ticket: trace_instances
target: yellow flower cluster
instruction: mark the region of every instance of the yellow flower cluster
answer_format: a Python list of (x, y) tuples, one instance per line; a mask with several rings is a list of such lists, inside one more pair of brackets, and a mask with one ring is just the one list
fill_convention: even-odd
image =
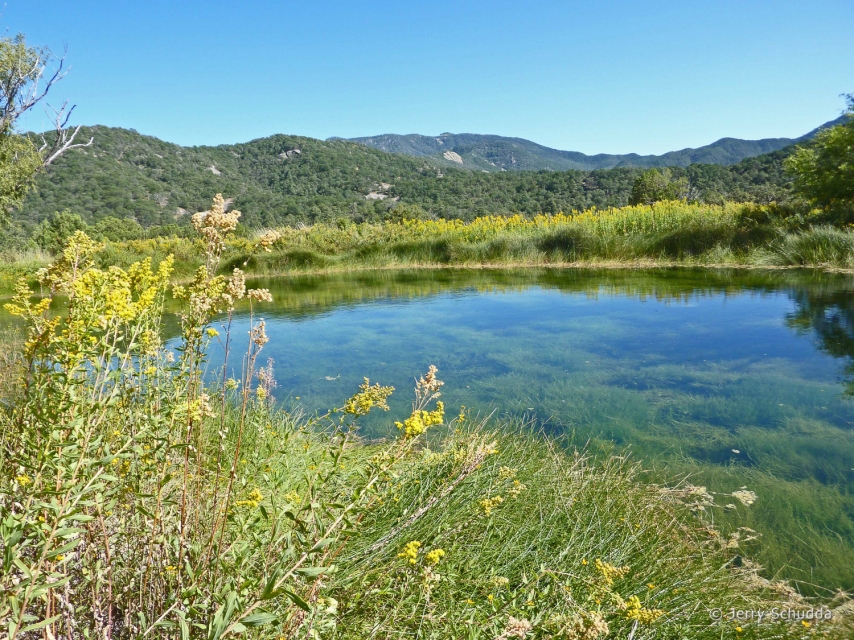
[(579, 226), (592, 233), (628, 235), (670, 230), (690, 222), (721, 224), (730, 224), (734, 222), (740, 209), (738, 205), (702, 205), (672, 201), (645, 205), (631, 206), (601, 210), (594, 208), (581, 212), (542, 214), (528, 218), (520, 214), (509, 216), (482, 216), (468, 223), (458, 220), (404, 220), (399, 226), (406, 236), (434, 236), (440, 234), (448, 234), (470, 241), (479, 241), (503, 233), (532, 231), (571, 226)]
[(433, 566), (439, 563), (440, 559), (445, 555), (445, 551), (439, 548), (429, 551), (425, 556), (425, 562), (429, 565)]
[(621, 567), (617, 567), (611, 564), (602, 562), (600, 559), (595, 559), (595, 567), (600, 573), (606, 585), (611, 586), (615, 580), (624, 577), (630, 570), (628, 566)]
[(512, 485), (507, 491), (508, 495), (514, 498), (518, 497), (521, 493), (527, 489), (527, 486), (518, 480), (514, 480)]
[(350, 398), (345, 404), (343, 408), (345, 412), (357, 416), (362, 416), (367, 414), (375, 406), (386, 411), (389, 410), (386, 400), (394, 391), (394, 387), (388, 386), (382, 386), (378, 383), (371, 386), (368, 378), (364, 378), (364, 382), (359, 387), (360, 391)]
[(415, 540), (407, 543), (404, 547), (401, 553), (396, 556), (404, 559), (410, 564), (416, 564), (419, 551), (422, 543), (419, 541)]
[(654, 622), (665, 613), (662, 609), (650, 609), (643, 606), (638, 596), (635, 595), (630, 597), (625, 603), (625, 617), (630, 620), (636, 620), (642, 624), (650, 624)]
[(431, 426), (442, 424), (444, 417), (444, 404), (440, 401), (434, 411), (429, 412), (425, 410), (418, 411), (414, 411), (411, 416), (402, 422), (395, 422), (396, 427), (403, 432), (406, 437), (415, 437), (421, 435)]
[(25, 475), (16, 475), (16, 480), (20, 486), (25, 487), (32, 483), (32, 479)]
[(246, 506), (252, 509), (257, 508), (260, 504), (263, 501), (264, 497), (260, 490), (256, 487), (249, 494), (245, 500), (236, 501), (236, 506)]
[(482, 500), (478, 503), (481, 508), (486, 516), (491, 515), (492, 511), (504, 502), (503, 496), (497, 495), (491, 498), (486, 498)]

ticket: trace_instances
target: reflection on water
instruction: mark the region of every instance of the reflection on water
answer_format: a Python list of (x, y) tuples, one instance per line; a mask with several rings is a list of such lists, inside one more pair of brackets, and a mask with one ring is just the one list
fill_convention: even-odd
[(854, 394), (854, 298), (850, 289), (843, 287), (813, 286), (792, 290), (791, 295), (796, 304), (796, 309), (787, 318), (787, 325), (800, 333), (816, 335), (820, 349), (831, 356), (845, 360), (846, 386), (848, 393)]
[[(761, 561), (813, 582), (854, 587), (854, 400), (847, 394), (854, 371), (854, 307), (849, 276), (788, 271), (626, 270), (456, 271), (438, 270), (269, 279), (252, 283), (272, 290), (276, 303), (262, 311), (271, 340), (263, 354), (274, 359), (280, 399), (321, 411), (340, 404), (365, 377), (397, 388), (389, 414), (373, 416), (364, 428), (373, 435), (388, 433), (392, 421), (407, 415), (413, 378), (433, 363), (440, 369), (446, 406), (453, 413), (460, 405), (528, 418), (547, 431), (595, 447), (629, 446), (637, 457), (663, 474), (690, 473), (713, 490), (725, 492), (747, 485), (761, 494), (756, 507), (721, 514), (725, 522), (759, 529), (764, 533)], [(246, 336), (247, 317), (239, 314), (234, 335)]]

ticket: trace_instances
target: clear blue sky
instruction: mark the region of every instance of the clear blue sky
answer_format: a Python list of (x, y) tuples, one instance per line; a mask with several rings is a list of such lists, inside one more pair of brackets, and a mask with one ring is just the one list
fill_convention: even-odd
[[(396, 133), (475, 132), (524, 137), (555, 148), (595, 153), (658, 153), (706, 144), (725, 136), (745, 138), (795, 137), (838, 115), (845, 104), (838, 94), (854, 92), (854, 4), (853, 0), (769, 1), (659, 1), (434, 0), (430, 2), (383, 1), (123, 0), (7, 0), (0, 24), (9, 35), (23, 31), (29, 42), (61, 50), (65, 43), (72, 72), (54, 89), (53, 102), (66, 98), (77, 105), (75, 122), (127, 127), (180, 144), (214, 144), (245, 141), (278, 132), (319, 137)], [(45, 116), (36, 114), (23, 123), (30, 129), (45, 128)]]

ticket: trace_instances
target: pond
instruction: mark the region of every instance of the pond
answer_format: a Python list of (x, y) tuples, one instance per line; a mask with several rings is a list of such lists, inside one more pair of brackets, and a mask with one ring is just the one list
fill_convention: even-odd
[[(396, 434), (393, 422), (409, 416), (414, 378), (436, 364), (448, 417), (466, 407), (475, 415), (492, 415), (496, 424), (558, 438), (565, 446), (584, 448), (593, 455), (629, 452), (651, 481), (705, 486), (719, 504), (704, 514), (728, 534), (741, 533), (740, 553), (766, 567), (766, 575), (796, 579), (806, 593), (827, 595), (827, 589), (854, 589), (854, 279), (850, 275), (788, 270), (784, 271), (682, 269), (643, 270), (583, 269), (369, 271), (349, 274), (255, 279), (250, 286), (270, 288), (275, 302), (256, 307), (256, 316), (265, 318), (269, 337), (258, 364), (272, 360), (278, 401), (285, 407), (324, 412), (353, 395), (364, 378), (396, 388), (389, 413), (375, 412), (361, 426), (367, 437)], [(247, 309), (237, 312), (232, 329), (235, 352), (241, 352), (249, 323)], [(729, 495), (742, 489), (756, 493), (757, 501), (748, 507)], [(209, 355), (211, 377), (221, 370), (222, 350), (214, 347)], [(176, 316), (167, 314), (163, 328), (168, 337), (178, 335)], [(11, 320), (0, 316), (0, 330)]]
[[(629, 450), (653, 480), (675, 482), (681, 477), (720, 496), (708, 515), (729, 532), (748, 526), (760, 536), (743, 547), (744, 553), (762, 563), (769, 573), (803, 581), (805, 591), (821, 592), (820, 587), (854, 587), (854, 493), (854, 281), (850, 276), (791, 271), (663, 270), (456, 270), (378, 271), (354, 274), (255, 280), (252, 285), (270, 288), (276, 302), (256, 313), (265, 319), (270, 340), (258, 363), (272, 358), (280, 403), (288, 407), (299, 405), (312, 412), (339, 406), (365, 378), (395, 387), (390, 412), (372, 416), (363, 426), (368, 436), (392, 434), (394, 420), (408, 416), (414, 379), (433, 363), (439, 368), (446, 411), (454, 416), (463, 405), (474, 412), (510, 418), (536, 432), (565, 437), (568, 446), (585, 446), (593, 453)], [(744, 488), (757, 493), (756, 503), (747, 507), (726, 494)], [(234, 337), (246, 336), (248, 317), (244, 312), (235, 316)], [(221, 352), (211, 353), (211, 370), (221, 365)]]

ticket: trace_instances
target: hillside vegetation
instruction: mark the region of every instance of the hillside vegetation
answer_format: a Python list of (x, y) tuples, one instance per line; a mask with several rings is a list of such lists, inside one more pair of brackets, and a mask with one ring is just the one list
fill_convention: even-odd
[[(80, 137), (95, 137), (93, 146), (66, 154), (37, 179), (36, 188), (15, 212), (13, 225), (0, 231), (0, 244), (17, 248), (26, 247), (38, 223), (66, 209), (91, 226), (100, 222), (113, 229), (117, 220), (129, 220), (129, 226), (118, 225), (124, 235), (187, 233), (190, 215), (206, 208), (211, 193), (221, 193), (245, 214), (241, 223), (249, 228), (345, 220), (372, 222), (398, 217), (455, 218), (467, 220), (486, 215), (555, 213), (627, 205), (639, 170), (630, 168), (589, 171), (485, 173), (437, 166), (432, 160), (385, 153), (354, 143), (278, 135), (243, 144), (185, 148), (123, 129), (96, 127), (80, 131)], [(781, 165), (789, 150), (746, 160), (731, 167), (700, 165), (674, 169), (674, 178), (687, 177), (693, 198), (717, 204), (725, 200), (785, 203), (790, 197), (788, 180)]]

